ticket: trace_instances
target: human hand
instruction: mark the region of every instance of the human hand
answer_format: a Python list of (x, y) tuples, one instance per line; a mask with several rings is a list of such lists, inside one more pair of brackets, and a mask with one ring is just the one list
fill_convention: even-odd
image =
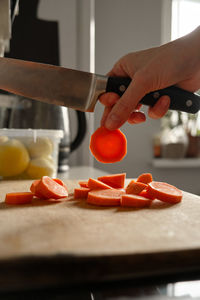
[[(146, 120), (145, 114), (139, 110), (142, 105), (138, 105), (139, 101), (148, 93), (156, 90), (165, 88), (172, 85), (176, 85), (181, 88), (194, 92), (200, 88), (200, 26), (194, 32), (184, 37), (159, 47), (149, 49), (128, 54), (121, 58), (114, 66), (107, 76), (120, 76), (129, 77), (133, 79), (126, 91), (121, 98), (116, 93), (106, 93), (100, 96), (101, 103), (105, 105), (104, 113), (101, 121), (101, 125), (106, 127), (111, 130), (118, 128), (121, 126), (127, 121), (132, 124), (140, 123)], [(154, 106), (148, 109), (148, 116), (154, 119), (160, 118), (166, 114), (170, 104), (170, 98), (167, 96), (162, 96)]]

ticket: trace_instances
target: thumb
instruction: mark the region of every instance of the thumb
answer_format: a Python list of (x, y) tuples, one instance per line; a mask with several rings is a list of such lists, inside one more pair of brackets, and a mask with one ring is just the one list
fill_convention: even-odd
[(143, 79), (138, 78), (138, 76), (134, 76), (134, 79), (133, 79), (125, 92), (122, 96), (116, 103), (113, 107), (109, 114), (108, 114), (104, 124), (106, 125), (104, 126), (110, 130), (113, 130), (118, 128), (122, 126), (128, 119), (131, 114), (136, 108), (138, 103), (149, 91), (147, 88), (147, 84), (146, 83), (145, 84)]

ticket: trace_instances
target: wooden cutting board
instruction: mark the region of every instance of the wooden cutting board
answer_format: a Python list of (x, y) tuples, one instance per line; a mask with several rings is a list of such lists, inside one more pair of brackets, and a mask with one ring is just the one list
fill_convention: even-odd
[[(143, 276), (200, 269), (200, 197), (185, 192), (181, 204), (170, 205), (157, 201), (149, 208), (141, 209), (95, 207), (87, 204), (82, 200), (73, 201), (71, 196), (70, 201), (51, 203), (39, 200), (35, 201), (31, 204), (20, 206), (9, 206), (4, 203), (5, 193), (16, 191), (28, 191), (32, 181), (9, 181), (0, 183), (0, 286), (7, 287), (38, 286), (96, 281)], [(65, 180), (70, 192), (78, 185), (78, 181)]]

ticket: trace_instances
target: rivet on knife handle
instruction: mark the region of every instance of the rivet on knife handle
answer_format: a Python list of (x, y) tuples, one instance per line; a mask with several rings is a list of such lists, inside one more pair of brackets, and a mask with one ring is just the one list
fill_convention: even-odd
[[(157, 102), (160, 97), (164, 95), (168, 95), (170, 98), (170, 105), (169, 109), (172, 110), (176, 110), (180, 111), (194, 114), (198, 112), (200, 109), (200, 97), (196, 94), (182, 89), (174, 86), (171, 86), (160, 90), (154, 91), (145, 95), (141, 100), (140, 103), (145, 105), (152, 106)], [(123, 95), (131, 81), (131, 79), (130, 78), (122, 77), (109, 77), (107, 83), (106, 92), (114, 92), (121, 96)]]

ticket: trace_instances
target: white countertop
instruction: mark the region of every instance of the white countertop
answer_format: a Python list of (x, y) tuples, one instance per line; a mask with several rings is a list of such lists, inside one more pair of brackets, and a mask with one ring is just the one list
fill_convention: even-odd
[(89, 177), (96, 178), (100, 176), (108, 175), (109, 173), (106, 172), (102, 170), (87, 166), (80, 166), (78, 167), (70, 167), (69, 170), (63, 173), (58, 173), (58, 178), (63, 179), (79, 179), (88, 180)]

